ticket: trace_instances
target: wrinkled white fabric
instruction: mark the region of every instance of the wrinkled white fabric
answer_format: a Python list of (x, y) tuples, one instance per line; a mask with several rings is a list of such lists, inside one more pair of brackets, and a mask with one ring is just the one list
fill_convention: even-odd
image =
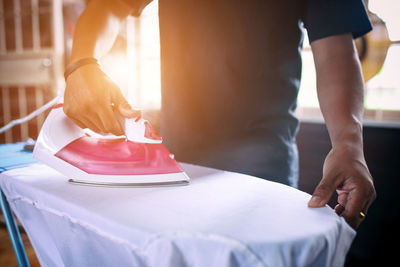
[(347, 252), (355, 235), (355, 231), (329, 207), (313, 209), (307, 207), (309, 195), (294, 188), (245, 175), (184, 164), (182, 166), (191, 179), (190, 185), (173, 187), (124, 188), (94, 187), (69, 184), (67, 178), (41, 163), (5, 172), (0, 175), (0, 185), (14, 211), (26, 230), (42, 266), (202, 266), (273, 266), (342, 266)]

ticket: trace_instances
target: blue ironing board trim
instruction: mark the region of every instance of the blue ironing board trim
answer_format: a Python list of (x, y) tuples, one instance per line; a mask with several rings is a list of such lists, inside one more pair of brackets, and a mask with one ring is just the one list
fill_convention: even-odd
[[(0, 189), (0, 205), (13, 248), (19, 265), (21, 267), (28, 267), (30, 266), (17, 224), (14, 217), (13, 213), (7, 200), (1, 188)], [(0, 150), (1, 154), (0, 159), (0, 173), (12, 169), (26, 166), (36, 162), (32, 157), (32, 153), (23, 151), (23, 147), (25, 143), (17, 143), (13, 144), (0, 145)]]
[(0, 188), (0, 205), (2, 210), (6, 225), (10, 238), (13, 247), (18, 263), (20, 267), (28, 267), (30, 266), (20, 234), (18, 227), (8, 202), (2, 190)]

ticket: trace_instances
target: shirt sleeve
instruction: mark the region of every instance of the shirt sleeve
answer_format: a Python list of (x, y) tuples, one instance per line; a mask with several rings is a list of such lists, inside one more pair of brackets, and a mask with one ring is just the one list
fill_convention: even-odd
[(139, 17), (144, 8), (153, 0), (122, 0), (122, 2), (123, 2), (130, 6), (132, 9), (131, 15), (136, 16), (134, 17)]
[(348, 33), (352, 33), (354, 39), (355, 38), (359, 37), (370, 31), (372, 27), (362, 0), (307, 0), (306, 13), (304, 19), (304, 25), (307, 30), (310, 43), (313, 41), (334, 35)]

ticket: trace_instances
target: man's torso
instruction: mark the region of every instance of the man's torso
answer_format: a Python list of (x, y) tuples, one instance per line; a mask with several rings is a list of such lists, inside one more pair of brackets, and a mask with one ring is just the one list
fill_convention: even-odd
[(162, 134), (169, 149), (176, 154), (176, 159), (228, 170), (242, 172), (296, 186), (297, 166), (297, 151), (295, 145), (295, 138), (298, 122), (293, 113), (296, 106), (296, 101), (301, 71), (300, 48), (302, 40), (302, 33), (299, 23), (302, 13), (299, 1), (267, 1), (259, 0), (247, 2), (239, 1), (211, 1), (159, 0), (161, 48), (162, 84), (162, 103), (161, 124)]

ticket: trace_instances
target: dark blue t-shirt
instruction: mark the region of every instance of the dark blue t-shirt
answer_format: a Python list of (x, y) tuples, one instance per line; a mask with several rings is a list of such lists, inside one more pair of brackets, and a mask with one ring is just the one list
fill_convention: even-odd
[[(200, 1), (180, 0), (159, 0), (161, 55), (162, 108), (161, 115), (161, 133), (167, 146), (176, 156), (178, 160), (226, 170), (244, 173), (297, 187), (298, 173), (298, 157), (295, 139), (299, 120), (294, 116), (301, 73), (301, 50), (303, 39), (303, 22), (308, 32), (310, 42), (333, 35), (352, 32), (355, 38), (367, 32), (372, 28), (361, 0), (313, 0), (305, 1), (283, 0), (278, 1), (256, 0), (245, 1), (235, 0), (204, 0)], [(130, 1), (133, 6), (140, 6), (137, 1)]]

